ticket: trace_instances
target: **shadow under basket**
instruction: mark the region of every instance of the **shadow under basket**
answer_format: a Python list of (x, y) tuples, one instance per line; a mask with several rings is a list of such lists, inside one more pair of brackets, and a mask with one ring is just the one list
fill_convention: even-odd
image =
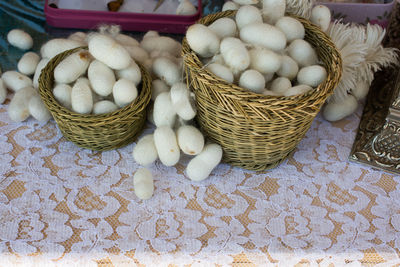
[[(221, 145), (224, 152), (223, 161), (232, 165), (258, 171), (274, 168), (287, 158), (304, 136), (310, 127), (313, 120), (328, 96), (332, 94), (340, 79), (342, 70), (342, 62), (339, 52), (328, 36), (315, 25), (303, 18), (293, 16), (303, 24), (306, 32), (305, 39), (312, 44), (327, 71), (327, 79), (316, 88), (304, 94), (290, 97), (268, 96), (254, 93), (219, 78), (205, 68), (194, 51), (190, 49), (185, 37), (183, 41), (183, 55), (187, 85), (196, 95), (197, 120), (204, 134), (213, 141)], [(225, 11), (209, 15), (201, 19), (198, 23), (208, 25), (220, 18), (234, 16), (237, 11)]]
[(143, 66), (138, 63), (141, 71), (142, 80), (138, 87), (138, 97), (130, 104), (113, 112), (99, 115), (87, 114), (88, 115), (76, 113), (61, 105), (54, 97), (52, 91), (54, 84), (54, 69), (64, 58), (73, 53), (86, 48), (80, 47), (63, 52), (51, 59), (44, 69), (43, 69), (39, 78), (39, 91), (42, 99), (48, 109), (51, 113), (63, 135), (70, 141), (81, 147), (97, 151), (110, 150), (125, 146), (133, 142), (142, 131), (146, 121), (146, 109), (151, 97), (151, 78)]

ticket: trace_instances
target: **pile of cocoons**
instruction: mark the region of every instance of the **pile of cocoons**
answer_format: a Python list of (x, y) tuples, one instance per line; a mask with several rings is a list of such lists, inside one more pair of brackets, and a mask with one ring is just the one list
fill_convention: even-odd
[[(133, 149), (133, 159), (144, 167), (136, 171), (133, 178), (135, 193), (140, 199), (148, 199), (153, 195), (154, 187), (153, 177), (149, 168), (157, 159), (166, 166), (174, 166), (180, 159), (182, 153), (192, 157), (187, 166), (186, 176), (194, 181), (200, 181), (207, 178), (215, 167), (220, 163), (222, 156), (222, 149), (219, 145), (207, 142), (199, 129), (194, 126), (193, 120), (196, 114), (193, 95), (183, 81), (183, 61), (181, 55), (181, 43), (170, 37), (160, 35), (155, 30), (145, 33), (141, 41), (120, 32), (120, 27), (113, 25), (103, 25), (94, 33), (75, 32), (66, 38), (54, 38), (43, 44), (39, 54), (31, 51), (25, 53), (18, 62), (18, 69), (4, 72), (0, 80), (0, 103), (4, 102), (7, 95), (7, 89), (15, 93), (8, 107), (8, 114), (13, 121), (20, 122), (26, 120), (30, 115), (40, 121), (47, 121), (52, 117), (38, 94), (38, 79), (42, 70), (52, 58), (58, 54), (71, 49), (85, 46), (89, 49), (81, 49), (65, 57), (54, 69), (54, 82), (53, 95), (60, 104), (73, 111), (82, 114), (102, 114), (111, 112), (134, 101), (138, 97), (137, 87), (142, 79), (138, 63), (144, 66), (152, 77), (152, 101), (149, 107), (148, 120), (155, 125), (154, 133), (146, 135), (139, 139)], [(24, 50), (29, 50), (33, 43), (32, 38), (24, 31), (18, 29), (10, 31), (8, 40), (10, 44)]]
[(219, 78), (231, 84), (236, 84), (245, 89), (258, 94), (288, 97), (305, 93), (317, 87), (327, 78), (327, 72), (322, 65), (312, 44), (304, 40), (305, 30), (301, 22), (290, 16), (285, 16), (285, 1), (261, 1), (260, 6), (254, 5), (239, 5), (232, 2), (230, 9), (238, 8), (235, 17), (226, 17), (218, 19), (209, 25), (197, 24), (191, 25), (188, 29), (186, 35), (189, 46), (200, 58), (207, 70)]
[(193, 181), (200, 181), (206, 179), (220, 162), (222, 158), (222, 149), (219, 145), (207, 142), (199, 129), (195, 127), (193, 120), (197, 114), (194, 103), (194, 95), (183, 81), (183, 61), (180, 55), (182, 45), (169, 37), (162, 37), (153, 31), (149, 31), (142, 39), (139, 45), (148, 52), (149, 56), (145, 61), (144, 65), (149, 67), (149, 71), (153, 77), (152, 84), (152, 101), (148, 115), (148, 121), (155, 126), (154, 132), (142, 136), (133, 148), (132, 154), (135, 161), (144, 167), (134, 175), (135, 194), (142, 199), (147, 199), (151, 197), (154, 189), (152, 176), (148, 168), (158, 160), (165, 166), (173, 166), (178, 163), (183, 154), (191, 158), (186, 168), (186, 176)]
[[(46, 121), (50, 119), (51, 115), (41, 100), (37, 89), (38, 87), (37, 80), (41, 71), (37, 70), (39, 64), (43, 67), (40, 57), (37, 53), (29, 51), (22, 56), (18, 62), (17, 66), (17, 70), (6, 71), (1, 74), (0, 83), (0, 103), (4, 103), (6, 99), (8, 90), (14, 93), (8, 107), (8, 112), (10, 119), (16, 122), (20, 122), (25, 120), (30, 116), (31, 116), (40, 121)], [(9, 44), (24, 51), (31, 49), (33, 46), (33, 38), (27, 33), (20, 29), (14, 29), (7, 33), (7, 40)]]

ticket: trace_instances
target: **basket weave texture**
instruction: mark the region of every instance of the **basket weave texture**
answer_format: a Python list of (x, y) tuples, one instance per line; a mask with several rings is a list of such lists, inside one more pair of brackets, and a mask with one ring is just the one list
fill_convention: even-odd
[[(237, 85), (228, 83), (207, 70), (194, 52), (190, 48), (185, 37), (183, 41), (183, 55), (187, 84), (196, 95), (197, 120), (203, 132), (212, 140), (222, 146), (224, 153), (224, 161), (232, 165), (251, 170), (262, 170), (274, 168), (289, 156), (304, 136), (310, 127), (313, 120), (328, 96), (332, 94), (340, 79), (342, 71), (342, 62), (339, 52), (328, 36), (315, 25), (301, 17), (293, 16), (304, 25), (306, 32), (305, 39), (313, 45), (319, 57), (327, 71), (327, 79), (316, 88), (302, 95), (289, 97), (271, 96), (266, 96), (254, 93), (242, 88)], [(197, 22), (208, 25), (220, 18), (234, 16), (237, 11), (225, 11), (206, 16)]]
[(113, 112), (99, 115), (76, 113), (61, 105), (54, 97), (52, 91), (54, 84), (54, 69), (63, 59), (69, 55), (82, 49), (88, 49), (85, 47), (80, 47), (63, 52), (51, 59), (44, 69), (43, 69), (39, 78), (39, 92), (43, 101), (55, 120), (63, 135), (69, 140), (81, 147), (99, 151), (114, 149), (125, 146), (134, 141), (137, 136), (141, 133), (146, 121), (146, 109), (151, 97), (151, 78), (143, 66), (138, 63), (141, 71), (142, 81), (138, 86), (138, 97), (130, 104)]

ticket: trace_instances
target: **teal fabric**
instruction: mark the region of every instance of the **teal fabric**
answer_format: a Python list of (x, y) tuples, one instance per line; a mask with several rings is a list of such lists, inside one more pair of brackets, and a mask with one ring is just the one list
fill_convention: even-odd
[(225, 1), (223, 0), (203, 0), (203, 14), (206, 15), (218, 12), (222, 10), (222, 7)]
[(7, 39), (7, 33), (11, 30), (17, 28), (23, 29), (31, 35), (34, 40), (34, 44), (33, 51), (39, 51), (40, 47), (44, 41), (48, 39), (49, 34), (45, 31), (45, 18), (43, 10), (44, 0), (0, 0), (0, 47), (1, 51), (0, 64), (3, 71), (12, 69), (16, 69), (16, 64), (18, 60), (26, 51), (23, 51), (8, 44)]
[[(7, 33), (11, 30), (17, 28), (23, 29), (33, 37), (34, 41), (34, 47), (30, 50), (38, 52), (43, 43), (52, 38), (61, 37), (66, 37), (70, 34), (77, 31), (77, 29), (63, 29), (50, 27), (46, 23), (44, 12), (44, 6), (45, 0), (0, 0), (0, 65), (3, 72), (7, 70), (15, 70), (17, 66), (17, 62), (26, 51), (23, 51), (8, 44), (7, 39)], [(204, 0), (203, 5), (203, 14), (205, 15), (216, 12), (220, 10), (224, 1), (222, 0)], [(140, 38), (141, 33), (129, 33)]]

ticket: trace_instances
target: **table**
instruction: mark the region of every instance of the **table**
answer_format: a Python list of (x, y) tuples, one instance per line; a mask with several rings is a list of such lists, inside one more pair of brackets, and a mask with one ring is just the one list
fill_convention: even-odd
[[(346, 264), (350, 266), (371, 265), (400, 266), (400, 177), (349, 161), (348, 157), (362, 112), (362, 106), (354, 114), (339, 122), (333, 123), (325, 121), (318, 115), (307, 134), (290, 158), (272, 171), (255, 172), (220, 164), (213, 172), (210, 178), (201, 182), (193, 182), (185, 177), (185, 167), (189, 158), (182, 158), (175, 167), (165, 167), (158, 162), (151, 166), (155, 181), (155, 192), (151, 200), (141, 201), (134, 195), (132, 176), (139, 167), (134, 161), (131, 154), (134, 144), (113, 151), (97, 152), (79, 148), (64, 138), (53, 120), (43, 124), (31, 119), (21, 123), (14, 123), (7, 117), (8, 100), (0, 109), (0, 266), (342, 266)], [(3, 0), (0, 5), (2, 13), (6, 8)], [(49, 34), (44, 30), (39, 36)], [(29, 1), (19, 0), (17, 4)]]

